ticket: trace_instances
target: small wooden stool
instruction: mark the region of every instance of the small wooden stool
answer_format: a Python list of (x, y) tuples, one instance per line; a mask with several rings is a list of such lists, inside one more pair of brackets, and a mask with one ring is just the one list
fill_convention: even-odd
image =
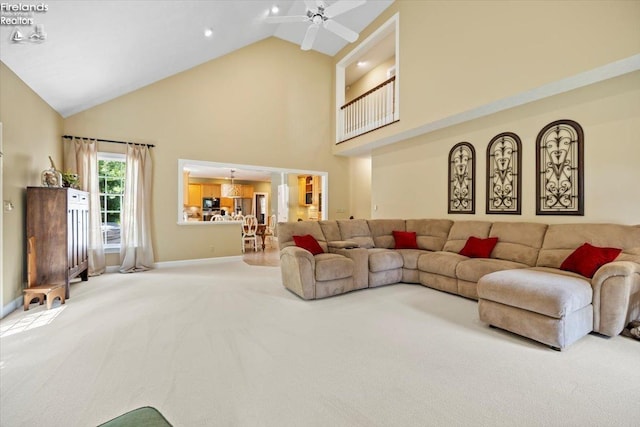
[(65, 294), (66, 288), (64, 284), (60, 283), (61, 284), (42, 285), (34, 286), (23, 290), (25, 294), (24, 299), (24, 311), (28, 311), (32, 300), (37, 297), (40, 306), (43, 304), (46, 296), (47, 305), (47, 309), (50, 309), (55, 298), (60, 298), (61, 304), (65, 304)]
[(60, 298), (61, 304), (65, 304), (66, 286), (64, 283), (49, 284), (36, 285), (36, 279), (37, 275), (36, 266), (36, 254), (35, 237), (28, 237), (28, 269), (27, 273), (28, 279), (28, 287), (24, 291), (24, 311), (28, 311), (32, 300), (37, 297), (40, 306), (44, 303), (45, 297), (47, 301), (47, 309), (50, 309), (55, 298)]

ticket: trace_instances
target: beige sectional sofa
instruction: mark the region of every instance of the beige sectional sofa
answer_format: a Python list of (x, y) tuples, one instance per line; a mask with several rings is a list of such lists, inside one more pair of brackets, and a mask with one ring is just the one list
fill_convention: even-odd
[[(278, 224), (282, 279), (285, 287), (305, 299), (323, 298), (365, 288), (400, 283), (414, 283), (477, 300), (480, 319), (488, 324), (534, 339), (557, 349), (562, 349), (592, 331), (609, 336), (619, 335), (629, 321), (640, 317), (640, 226), (608, 224), (549, 224), (525, 222), (453, 221), (446, 219), (384, 219), (358, 220), (308, 221)], [(559, 268), (565, 258), (586, 241), (596, 246), (621, 248), (622, 252), (615, 260), (600, 268), (592, 279)], [(471, 235), (480, 238), (497, 237), (498, 241), (489, 258), (470, 258), (459, 254)], [(394, 231), (415, 232), (418, 249), (395, 249)], [(324, 252), (316, 255), (295, 245), (293, 236), (308, 235), (315, 237)]]

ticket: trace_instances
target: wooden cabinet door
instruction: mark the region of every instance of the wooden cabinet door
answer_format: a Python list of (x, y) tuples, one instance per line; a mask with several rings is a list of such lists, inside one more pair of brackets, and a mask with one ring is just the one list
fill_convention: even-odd
[(251, 185), (243, 185), (242, 188), (242, 197), (245, 198), (253, 198), (254, 190), (253, 186)]
[(191, 206), (197, 206), (201, 207), (202, 201), (202, 188), (201, 184), (189, 184), (189, 188), (188, 191), (189, 195), (188, 200), (188, 204)]
[(220, 184), (202, 184), (202, 197), (211, 197), (220, 198)]
[(234, 206), (233, 199), (231, 198), (222, 197), (220, 200), (221, 207), (225, 207), (232, 211)]

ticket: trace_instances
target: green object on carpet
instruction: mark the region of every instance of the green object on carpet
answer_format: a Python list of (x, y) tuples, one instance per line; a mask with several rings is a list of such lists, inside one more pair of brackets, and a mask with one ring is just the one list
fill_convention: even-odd
[(97, 426), (100, 427), (170, 427), (172, 426), (160, 412), (154, 408), (148, 406), (135, 409)]

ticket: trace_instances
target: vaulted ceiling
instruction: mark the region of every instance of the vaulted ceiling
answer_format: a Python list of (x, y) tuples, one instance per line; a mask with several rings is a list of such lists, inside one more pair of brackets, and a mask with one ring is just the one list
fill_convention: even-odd
[[(278, 6), (278, 15), (305, 15), (307, 3), (313, 5), (313, 0), (251, 0), (165, 1), (57, 0), (48, 2), (36, 1), (23, 1), (9, 4), (46, 5), (46, 11), (0, 11), (5, 19), (30, 19), (26, 25), (0, 25), (0, 59), (55, 110), (66, 117), (226, 54), (268, 37), (274, 36), (300, 45), (310, 24), (304, 22), (280, 24), (264, 23), (264, 17), (274, 13), (271, 7)], [(394, 0), (368, 0), (366, 3), (336, 17), (335, 21), (357, 32), (361, 31), (386, 9)], [(332, 56), (346, 45), (347, 41), (321, 28), (313, 45), (313, 50)], [(16, 42), (11, 39), (17, 29), (24, 40)], [(46, 34), (43, 40), (29, 37), (34, 34)], [(329, 6), (336, 1), (324, 1), (325, 6)], [(211, 30), (210, 36), (204, 36), (207, 29)]]

